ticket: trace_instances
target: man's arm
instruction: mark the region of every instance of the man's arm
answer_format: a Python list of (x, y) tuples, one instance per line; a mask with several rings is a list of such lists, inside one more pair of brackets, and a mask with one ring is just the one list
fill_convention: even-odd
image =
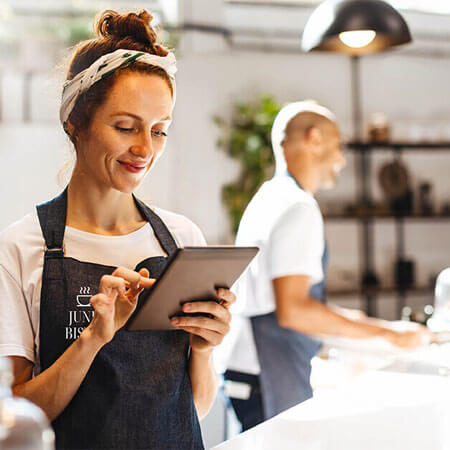
[(311, 277), (303, 275), (291, 275), (274, 279), (273, 284), (276, 303), (276, 313), (279, 324), (283, 327), (292, 329), (302, 333), (315, 336), (324, 335), (330, 335), (353, 338), (366, 338), (381, 337), (398, 346), (408, 348), (419, 346), (423, 343), (428, 334), (425, 328), (419, 328), (415, 330), (401, 333), (375, 324), (363, 319), (350, 319), (340, 314), (335, 310), (310, 297), (309, 292), (311, 281)]

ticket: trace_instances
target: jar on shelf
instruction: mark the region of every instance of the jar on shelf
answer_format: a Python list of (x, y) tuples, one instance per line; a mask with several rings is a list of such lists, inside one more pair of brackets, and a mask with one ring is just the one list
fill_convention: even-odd
[(389, 122), (385, 114), (381, 113), (375, 113), (371, 115), (367, 129), (368, 141), (372, 143), (389, 143), (391, 136), (391, 127)]

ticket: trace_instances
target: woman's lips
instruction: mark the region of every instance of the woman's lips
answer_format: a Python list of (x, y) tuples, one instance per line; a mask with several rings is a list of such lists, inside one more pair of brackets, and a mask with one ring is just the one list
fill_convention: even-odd
[(145, 166), (135, 166), (128, 163), (122, 162), (123, 161), (118, 161), (124, 168), (130, 172), (135, 173), (137, 173), (145, 169), (147, 167)]

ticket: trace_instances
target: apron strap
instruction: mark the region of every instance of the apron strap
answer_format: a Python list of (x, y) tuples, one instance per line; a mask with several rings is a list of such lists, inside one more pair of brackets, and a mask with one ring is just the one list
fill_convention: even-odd
[[(67, 194), (68, 188), (66, 187), (62, 193), (52, 200), (37, 206), (37, 211), (40, 224), (46, 245), (46, 253), (56, 256), (64, 256), (63, 244), (67, 215)], [(173, 237), (167, 227), (158, 215), (142, 202), (133, 195), (136, 206), (141, 214), (150, 224), (154, 232), (156, 237), (164, 251), (170, 256), (175, 253), (178, 247)]]
[(67, 186), (64, 191), (57, 197), (47, 202), (36, 206), (38, 216), (46, 247), (46, 253), (55, 255), (56, 256), (64, 256), (63, 243), (67, 214)]
[(319, 282), (315, 284), (310, 287), (309, 295), (322, 303), (326, 304), (327, 290), (326, 292), (327, 277), (328, 255), (328, 248), (326, 240), (324, 243), (324, 249), (322, 257), (322, 261), (323, 279)]
[(150, 224), (154, 231), (156, 237), (164, 251), (170, 256), (177, 251), (178, 247), (172, 235), (160, 217), (153, 211), (143, 202), (135, 197), (133, 193), (133, 198), (138, 209), (141, 214)]

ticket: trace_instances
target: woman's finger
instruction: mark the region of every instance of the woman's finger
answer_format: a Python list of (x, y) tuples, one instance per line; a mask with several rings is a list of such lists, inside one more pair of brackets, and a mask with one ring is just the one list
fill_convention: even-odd
[(144, 268), (139, 270), (139, 275), (141, 276), (141, 280), (138, 285), (138, 288), (136, 289), (129, 283), (129, 288), (126, 294), (126, 299), (134, 305), (138, 300), (139, 296), (146, 287), (151, 287), (155, 283), (156, 279), (150, 279), (148, 270)]
[[(155, 281), (154, 279), (148, 278), (148, 276), (144, 276), (141, 272), (137, 272), (123, 267), (118, 267), (112, 274), (112, 276), (119, 277), (123, 278), (125, 280), (129, 283), (129, 287), (135, 291), (137, 291), (142, 288), (148, 288), (152, 286)], [(144, 271), (143, 273), (147, 275), (149, 270), (145, 269), (140, 269)]]
[(129, 269), (122, 267), (117, 267), (112, 274), (112, 276), (122, 278), (128, 282), (131, 289), (136, 290), (140, 288), (139, 284), (141, 279), (141, 275), (139, 273)]
[(99, 293), (105, 294), (114, 298), (119, 294), (124, 295), (127, 287), (124, 279), (110, 275), (103, 275), (100, 281)]
[(181, 317), (175, 317), (171, 319), (171, 323), (175, 326), (180, 327), (193, 327), (200, 328), (218, 333), (224, 335), (228, 333), (229, 329), (228, 323), (224, 323), (220, 321), (206, 317), (193, 317), (183, 316)]
[(224, 336), (219, 333), (203, 328), (187, 326), (179, 328), (183, 330), (194, 335), (198, 336), (202, 338), (214, 346), (219, 345), (222, 341)]
[(221, 304), (227, 308), (227, 309), (236, 301), (236, 297), (234, 293), (228, 289), (223, 288), (219, 288), (218, 290), (217, 288), (217, 294), (220, 300), (221, 300)]
[(142, 291), (146, 288), (150, 287), (155, 283), (156, 279), (150, 279), (149, 276), (149, 272), (147, 269), (143, 268), (144, 269), (140, 269), (138, 273), (141, 277), (137, 289), (134, 289), (131, 285), (128, 293), (128, 297), (133, 297), (133, 301), (137, 300), (137, 298)]
[(129, 289), (126, 293), (120, 292), (126, 295), (126, 298), (121, 300), (127, 300), (133, 303), (137, 300), (137, 298), (144, 288), (148, 288), (152, 286), (156, 280), (148, 277), (150, 272), (145, 268), (139, 270), (141, 271), (137, 272), (123, 267), (118, 267), (111, 276), (118, 279), (123, 279), (126, 287)]
[(111, 308), (111, 307), (114, 303), (115, 300), (112, 298), (103, 293), (99, 293), (91, 297), (90, 302), (90, 303), (94, 309), (96, 314), (102, 314), (106, 312), (110, 312)]
[(149, 278), (149, 273), (148, 269), (144, 268), (141, 268), (138, 273), (142, 276), (146, 278)]
[(229, 323), (231, 319), (231, 313), (222, 305), (214, 301), (194, 301), (183, 304), (182, 308), (183, 312), (192, 313), (198, 313), (196, 312), (211, 314), (221, 321), (225, 323)]
[(141, 289), (153, 287), (153, 285), (156, 281), (157, 280), (153, 278), (149, 278), (149, 271), (145, 268), (141, 269), (140, 269), (138, 273), (139, 273), (141, 277), (140, 282), (139, 284)]

